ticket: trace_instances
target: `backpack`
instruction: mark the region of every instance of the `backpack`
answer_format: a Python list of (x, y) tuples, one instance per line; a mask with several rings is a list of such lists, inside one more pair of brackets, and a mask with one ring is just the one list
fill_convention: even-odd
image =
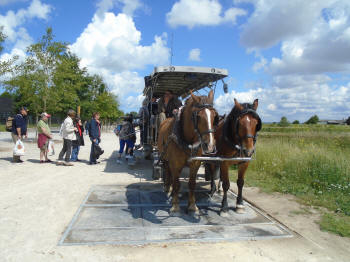
[(6, 131), (11, 132), (12, 132), (14, 117), (9, 116), (6, 121), (6, 127), (5, 125)]
[(122, 128), (122, 125), (120, 124), (118, 125), (117, 126), (114, 130), (114, 132), (118, 137)]

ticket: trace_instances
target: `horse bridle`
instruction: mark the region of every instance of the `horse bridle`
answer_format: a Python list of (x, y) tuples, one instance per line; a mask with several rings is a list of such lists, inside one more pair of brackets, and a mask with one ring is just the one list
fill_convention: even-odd
[[(197, 104), (193, 106), (193, 107), (197, 109), (197, 110), (192, 111), (192, 120), (194, 127), (195, 133), (197, 134), (200, 144), (199, 142), (198, 146), (201, 145), (202, 147), (203, 143), (202, 136), (208, 134), (213, 133), (214, 136), (214, 134), (216, 129), (215, 128), (217, 125), (219, 121), (219, 117), (217, 112), (214, 108), (212, 104), (206, 104), (208, 103), (204, 104)], [(216, 113), (213, 124), (213, 128), (209, 129), (206, 131), (201, 133), (198, 128), (198, 114), (205, 109), (210, 109), (208, 110), (213, 111)], [(210, 121), (210, 119), (207, 120)]]
[[(224, 138), (228, 144), (229, 145), (234, 149), (238, 150), (241, 156), (242, 150), (242, 141), (247, 138), (253, 138), (254, 148), (255, 151), (255, 144), (257, 140), (258, 134), (258, 133), (261, 129), (262, 125), (261, 119), (255, 110), (248, 108), (244, 108), (238, 115), (234, 115), (230, 116), (226, 119), (224, 124), (228, 125), (231, 124), (229, 122), (234, 121), (233, 125), (235, 137), (233, 137), (234, 141), (230, 141), (227, 136), (227, 134), (224, 134)], [(246, 136), (242, 137), (239, 136), (239, 120), (244, 116), (248, 114), (251, 114), (254, 118), (258, 120), (258, 123), (256, 127), (255, 134), (256, 135), (248, 134)], [(226, 123), (227, 119), (228, 120), (230, 121), (228, 122)], [(227, 132), (225, 129), (224, 130)]]

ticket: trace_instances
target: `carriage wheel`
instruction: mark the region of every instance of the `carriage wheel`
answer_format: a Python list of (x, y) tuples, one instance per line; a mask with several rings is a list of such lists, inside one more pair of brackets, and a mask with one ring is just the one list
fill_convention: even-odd
[(146, 160), (148, 160), (152, 159), (151, 157), (153, 149), (151, 145), (144, 145), (144, 156)]

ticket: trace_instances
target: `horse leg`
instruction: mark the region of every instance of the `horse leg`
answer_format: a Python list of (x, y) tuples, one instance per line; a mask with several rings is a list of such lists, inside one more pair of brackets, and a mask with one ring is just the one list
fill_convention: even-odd
[(216, 166), (214, 164), (210, 164), (211, 180), (211, 185), (210, 196), (212, 197), (215, 193), (217, 189), (216, 186), (214, 173), (216, 170)]
[(236, 205), (236, 212), (239, 213), (244, 213), (244, 209), (245, 209), (243, 202), (242, 192), (244, 184), (244, 179), (245, 173), (249, 164), (247, 161), (246, 163), (240, 164), (238, 168), (238, 177), (237, 181), (238, 193)]
[(197, 173), (200, 166), (200, 162), (199, 161), (195, 161), (197, 162), (191, 164), (190, 169), (190, 176), (188, 185), (189, 187), (189, 193), (188, 206), (188, 210), (189, 214), (191, 212), (198, 213), (198, 207), (196, 206), (195, 199), (195, 195), (196, 179)]
[(171, 175), (172, 179), (172, 206), (170, 210), (171, 213), (179, 213), (180, 211), (179, 200), (180, 182), (179, 178), (181, 169), (175, 168), (173, 168), (170, 166)]
[(170, 192), (171, 182), (171, 175), (168, 162), (166, 161), (165, 160), (163, 164), (164, 170), (163, 169), (164, 175), (164, 192), (168, 194)]
[(221, 212), (226, 212), (229, 210), (228, 206), (227, 195), (227, 191), (228, 191), (230, 187), (229, 174), (229, 167), (227, 163), (223, 162), (220, 166), (220, 178), (222, 182), (223, 194), (222, 204), (221, 208)]

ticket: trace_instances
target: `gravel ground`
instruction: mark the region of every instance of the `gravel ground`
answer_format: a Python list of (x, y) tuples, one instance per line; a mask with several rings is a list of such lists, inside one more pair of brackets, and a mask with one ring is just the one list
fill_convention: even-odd
[[(80, 158), (85, 161), (76, 164), (72, 167), (57, 166), (53, 164), (39, 164), (39, 151), (34, 140), (34, 133), (30, 133), (26, 146), (25, 162), (20, 164), (11, 163), (13, 146), (9, 133), (1, 132), (0, 137), (0, 261), (144, 261), (303, 261), (350, 261), (350, 239), (336, 236), (319, 230), (318, 226), (314, 221), (318, 219), (319, 215), (316, 210), (311, 210), (311, 214), (301, 214), (295, 211), (301, 210), (301, 206), (295, 202), (294, 197), (278, 194), (265, 194), (254, 188), (245, 188), (244, 194), (246, 198), (295, 232), (295, 237), (287, 239), (281, 239), (239, 242), (154, 244), (138, 246), (101, 245), (97, 246), (57, 246), (58, 242), (70, 221), (92, 185), (126, 185), (137, 182), (151, 180), (151, 170), (143, 164), (131, 169), (115, 163), (115, 151), (118, 147), (118, 141), (112, 133), (102, 133), (102, 145), (105, 151), (100, 164), (92, 166), (87, 164), (89, 153), (89, 144), (81, 149)], [(62, 144), (56, 143), (56, 155), (61, 148)], [(60, 137), (55, 133), (55, 139), (60, 142)]]

